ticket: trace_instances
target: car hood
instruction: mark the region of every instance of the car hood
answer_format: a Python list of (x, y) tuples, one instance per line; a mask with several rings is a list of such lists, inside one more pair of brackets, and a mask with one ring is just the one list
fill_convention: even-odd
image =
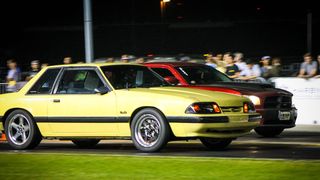
[(238, 91), (242, 94), (244, 95), (259, 94), (264, 93), (262, 94), (267, 94), (272, 95), (270, 94), (281, 95), (292, 96), (292, 93), (289, 92), (281, 89), (275, 88), (270, 84), (254, 83), (250, 83), (232, 82), (218, 82), (214, 84), (204, 85), (201, 86), (211, 87), (216, 87), (232, 89), (233, 90)]
[(187, 100), (193, 103), (194, 102), (215, 102), (219, 104), (221, 106), (242, 106), (244, 101), (245, 102), (251, 101), (250, 100), (242, 96), (230, 94), (219, 92), (188, 88), (180, 87), (153, 87), (151, 88), (134, 88), (129, 90), (132, 92), (141, 92), (141, 93), (150, 95), (154, 97), (158, 97), (161, 96), (161, 98), (166, 98), (172, 100), (172, 101), (177, 100), (183, 98), (181, 99)]

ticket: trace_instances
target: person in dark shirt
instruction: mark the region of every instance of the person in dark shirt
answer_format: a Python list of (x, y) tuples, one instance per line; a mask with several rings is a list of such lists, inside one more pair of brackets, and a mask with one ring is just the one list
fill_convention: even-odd
[(35, 60), (31, 62), (31, 69), (27, 74), (26, 81), (28, 81), (32, 79), (40, 70), (40, 65), (38, 60)]
[(227, 64), (226, 68), (226, 72), (225, 72), (230, 78), (235, 79), (233, 78), (238, 78), (240, 75), (240, 71), (237, 65), (235, 64), (234, 63), (234, 56), (233, 54), (228, 52), (224, 54), (224, 60), (226, 63)]

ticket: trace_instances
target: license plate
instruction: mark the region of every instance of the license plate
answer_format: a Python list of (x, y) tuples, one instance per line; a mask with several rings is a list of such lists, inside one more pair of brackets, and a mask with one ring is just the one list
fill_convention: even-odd
[(278, 116), (279, 120), (290, 120), (291, 113), (289, 112), (285, 112), (279, 111)]

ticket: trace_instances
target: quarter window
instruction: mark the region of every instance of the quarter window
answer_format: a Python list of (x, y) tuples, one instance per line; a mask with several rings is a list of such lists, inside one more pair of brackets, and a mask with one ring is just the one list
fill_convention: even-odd
[(91, 70), (85, 69), (87, 70), (66, 70), (63, 75), (61, 79), (56, 93), (59, 94), (95, 94), (95, 89), (105, 86), (96, 72), (95, 70)]
[(46, 70), (46, 71), (38, 80), (29, 91), (28, 94), (50, 94), (51, 91), (55, 80), (60, 70), (60, 68), (56, 68), (54, 69), (50, 69)]

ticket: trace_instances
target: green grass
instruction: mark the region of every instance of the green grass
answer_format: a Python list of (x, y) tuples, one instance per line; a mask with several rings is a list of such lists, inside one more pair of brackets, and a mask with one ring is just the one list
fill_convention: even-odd
[(49, 154), (0, 154), (0, 180), (9, 179), (19, 180), (22, 179), (57, 179), (61, 180), (72, 179), (82, 180), (87, 179), (202, 179), (235, 179), (239, 180), (244, 179), (265, 179), (269, 180), (274, 179), (289, 180), (298, 179), (317, 179), (320, 171), (320, 161), (284, 160), (262, 160), (240, 159), (204, 158), (172, 157), (145, 157), (123, 156), (97, 155), (85, 155), (81, 154), (77, 155)]

